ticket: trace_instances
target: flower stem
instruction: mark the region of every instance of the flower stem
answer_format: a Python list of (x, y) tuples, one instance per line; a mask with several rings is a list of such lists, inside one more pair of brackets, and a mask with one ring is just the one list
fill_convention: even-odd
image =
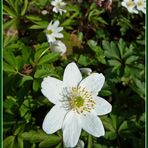
[(87, 148), (92, 148), (92, 136), (90, 134), (88, 137), (88, 144)]

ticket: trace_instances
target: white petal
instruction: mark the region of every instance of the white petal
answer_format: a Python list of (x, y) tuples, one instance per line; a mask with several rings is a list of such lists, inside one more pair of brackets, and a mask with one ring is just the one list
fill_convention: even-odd
[(54, 36), (58, 38), (63, 38), (64, 37), (62, 33), (54, 33)]
[(59, 26), (59, 22), (60, 21), (56, 20), (53, 25), (53, 26), (57, 28)]
[(52, 35), (50, 35), (46, 34), (48, 42), (50, 43), (56, 41), (55, 37)]
[(55, 104), (59, 103), (62, 98), (61, 93), (63, 88), (62, 85), (63, 87), (62, 81), (59, 80), (48, 76), (49, 77), (44, 78), (42, 82), (41, 87), (42, 89), (41, 90), (44, 96), (48, 98), (49, 100), (50, 101)]
[(81, 124), (82, 128), (90, 134), (96, 137), (104, 136), (105, 134), (104, 128), (102, 123), (101, 121), (94, 112), (92, 112), (88, 114), (86, 116), (82, 115), (81, 116), (80, 121), (81, 119)]
[(100, 91), (103, 86), (105, 80), (105, 76), (104, 78), (103, 74), (93, 73), (87, 77), (83, 80), (82, 81), (80, 84), (80, 86), (84, 87), (85, 88), (89, 91), (94, 95), (97, 95), (99, 91)]
[(65, 2), (61, 2), (61, 5), (64, 6), (67, 4)]
[(73, 111), (70, 111), (66, 116), (64, 120), (63, 127), (62, 125), (63, 135), (64, 143), (66, 147), (72, 147), (76, 146), (76, 145), (78, 142), (80, 136), (81, 130), (81, 129), (78, 117), (76, 115)]
[(146, 9), (144, 8), (140, 10), (145, 14), (146, 14)]
[(60, 16), (61, 15), (62, 15), (63, 10), (61, 9), (59, 9)]
[(53, 1), (52, 0), (51, 5), (55, 6), (57, 4), (55, 3), (57, 2)]
[(78, 86), (79, 82), (82, 80), (82, 76), (76, 64), (72, 62), (73, 63), (68, 64), (65, 69), (63, 79), (64, 86), (74, 87)]
[(58, 32), (62, 31), (63, 29), (63, 27), (59, 27), (55, 30)]
[(58, 10), (55, 6), (53, 9), (53, 12), (58, 13)]
[(43, 123), (42, 127), (44, 131), (48, 134), (51, 134), (62, 128), (62, 123), (63, 125), (64, 118), (67, 112), (63, 109), (58, 106), (55, 105), (47, 114), (43, 122)]
[(95, 99), (96, 104), (95, 109), (95, 113), (96, 111), (97, 115), (103, 115), (107, 114), (111, 112), (112, 108), (111, 104), (104, 99), (100, 97), (96, 96)]
[(127, 7), (125, 2), (121, 2), (121, 5), (125, 7)]
[(47, 30), (51, 30), (52, 29), (52, 25), (53, 21), (51, 21), (48, 26), (47, 29)]
[(66, 47), (64, 43), (60, 41), (57, 41), (51, 44), (51, 50), (54, 52), (61, 53), (62, 56), (66, 51), (67, 48)]

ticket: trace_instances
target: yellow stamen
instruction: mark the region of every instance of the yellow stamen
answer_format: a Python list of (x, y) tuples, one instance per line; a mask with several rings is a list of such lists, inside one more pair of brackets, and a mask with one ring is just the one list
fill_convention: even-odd
[(93, 108), (94, 110), (95, 102), (90, 92), (88, 92), (85, 88), (79, 87), (72, 87), (67, 97), (68, 97), (70, 108), (74, 111), (79, 114), (84, 114), (84, 115), (88, 112), (90, 112)]

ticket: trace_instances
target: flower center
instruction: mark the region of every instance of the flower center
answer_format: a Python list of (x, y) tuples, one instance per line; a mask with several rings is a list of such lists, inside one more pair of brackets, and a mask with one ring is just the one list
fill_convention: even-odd
[(47, 34), (49, 35), (53, 33), (53, 31), (51, 30), (47, 30)]
[(84, 104), (84, 99), (80, 96), (77, 97), (73, 99), (74, 103), (74, 106), (78, 107), (82, 107)]
[(127, 2), (127, 6), (130, 7), (134, 6), (134, 2), (130, 0)]
[(56, 5), (59, 9), (61, 7), (61, 3), (59, 2), (58, 1)]
[(139, 7), (144, 5), (144, 2), (142, 0), (137, 2), (137, 6), (139, 6)]
[(64, 108), (65, 107), (70, 110), (72, 110), (77, 113), (80, 114), (84, 114), (84, 115), (94, 109), (95, 103), (95, 102), (90, 92), (85, 89), (86, 88), (78, 87), (73, 87), (68, 89), (66, 88), (64, 89), (63, 94), (64, 100), (63, 98), (64, 102), (63, 100), (64, 104)]

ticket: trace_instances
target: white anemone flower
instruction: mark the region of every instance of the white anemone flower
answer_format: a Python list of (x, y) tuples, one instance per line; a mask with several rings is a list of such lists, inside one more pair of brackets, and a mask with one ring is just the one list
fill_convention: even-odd
[(146, 13), (146, 1), (144, 0), (134, 0), (134, 1), (136, 5), (137, 10), (142, 11), (145, 15)]
[(82, 129), (95, 137), (99, 137), (105, 135), (105, 131), (102, 123), (100, 119), (97, 115), (103, 115), (107, 114), (111, 112), (112, 108), (111, 104), (101, 97), (97, 96), (99, 92), (103, 86), (105, 78), (102, 74), (97, 73), (93, 73), (82, 80), (82, 76), (79, 69), (76, 64), (72, 62), (66, 66), (63, 77), (63, 81), (57, 79), (49, 76), (43, 79), (41, 86), (41, 90), (45, 97), (47, 97), (49, 101), (55, 104), (52, 108), (47, 114), (43, 122), (42, 128), (47, 134), (51, 134), (62, 128), (63, 134), (63, 140), (66, 147), (75, 147), (78, 142)]
[(59, 32), (63, 30), (63, 27), (57, 27), (59, 26), (59, 22), (57, 19), (53, 24), (53, 21), (50, 22), (47, 28), (46, 33), (47, 39), (49, 43), (56, 41), (56, 38), (63, 38), (63, 34)]
[(51, 3), (52, 6), (55, 6), (53, 8), (53, 12), (58, 13), (59, 12), (60, 14), (61, 16), (63, 11), (65, 14), (66, 10), (65, 9), (66, 3), (61, 0), (53, 0)]
[(135, 8), (136, 5), (133, 0), (123, 0), (121, 3), (122, 6), (126, 8), (127, 8), (130, 13), (136, 13), (137, 15), (138, 12)]
[(52, 52), (56, 52), (61, 54), (61, 56), (65, 53), (67, 48), (66, 47), (64, 43), (62, 41), (58, 40), (54, 42), (53, 41), (50, 45), (50, 49), (51, 47)]

